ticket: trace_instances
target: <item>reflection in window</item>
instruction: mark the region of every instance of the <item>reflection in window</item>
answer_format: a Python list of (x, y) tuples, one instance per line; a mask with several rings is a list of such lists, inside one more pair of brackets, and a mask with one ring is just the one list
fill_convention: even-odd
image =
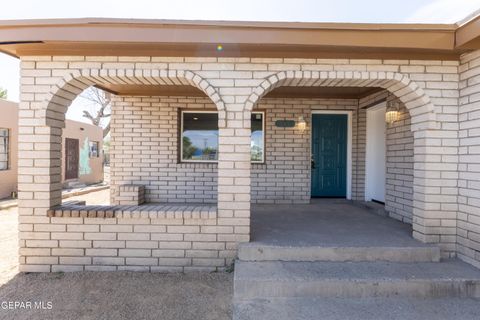
[(264, 162), (264, 138), (263, 117), (263, 113), (258, 112), (254, 112), (251, 116), (251, 162)]
[(0, 128), (0, 170), (8, 170), (9, 164), (9, 131), (8, 129)]
[(189, 161), (216, 161), (218, 158), (218, 114), (215, 112), (192, 112), (184, 111), (182, 114), (182, 160)]
[[(218, 116), (217, 112), (206, 111), (202, 112), (187, 111), (183, 111), (181, 117), (181, 148), (182, 152), (181, 161), (199, 161), (214, 162), (218, 160)], [(264, 114), (260, 112), (253, 112), (251, 119), (251, 128), (252, 132), (251, 139), (251, 162), (264, 162)]]

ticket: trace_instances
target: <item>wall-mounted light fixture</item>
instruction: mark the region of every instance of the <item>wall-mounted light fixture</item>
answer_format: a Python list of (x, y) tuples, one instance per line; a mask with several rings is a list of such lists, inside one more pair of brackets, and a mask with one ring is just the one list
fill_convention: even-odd
[(398, 121), (400, 113), (399, 112), (399, 103), (396, 101), (389, 101), (387, 105), (385, 117), (386, 122), (390, 124), (395, 123), (393, 122)]
[(299, 131), (303, 133), (306, 129), (306, 122), (303, 116), (299, 116), (297, 123), (297, 124)]

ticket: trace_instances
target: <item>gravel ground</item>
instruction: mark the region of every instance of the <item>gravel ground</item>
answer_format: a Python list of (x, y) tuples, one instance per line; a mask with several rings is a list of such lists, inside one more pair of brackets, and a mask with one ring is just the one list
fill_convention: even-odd
[[(18, 211), (16, 207), (4, 210), (0, 210), (0, 286), (8, 281), (18, 273), (18, 233), (18, 214), (17, 216)], [(88, 205), (103, 204), (109, 204), (109, 189), (65, 199), (64, 201), (79, 200), (85, 200)]]
[(0, 210), (0, 286), (7, 282), (10, 279), (18, 272), (18, 253), (17, 251), (18, 243), (17, 228), (18, 230), (17, 211), (17, 207), (5, 210)]
[(62, 201), (82, 200), (86, 201), (86, 205), (109, 205), (110, 203), (110, 189), (105, 189), (107, 190), (103, 190), (73, 197), (67, 198)]
[[(91, 272), (77, 273), (45, 273), (18, 274), (17, 237), (17, 208), (0, 211), (0, 319), (158, 319), (165, 320), (200, 319), (210, 320), (231, 319), (233, 286), (233, 274), (221, 273), (204, 273), (170, 274), (126, 272), (98, 273)], [(109, 190), (101, 191), (67, 199), (67, 201), (81, 199), (90, 204), (109, 204)], [(6, 309), (8, 302), (43, 302), (47, 309), (51, 302), (51, 310), (28, 310), (22, 309), (12, 310)]]
[(52, 310), (5, 310), (0, 307), (0, 319), (160, 319), (164, 320), (201, 319), (210, 320), (231, 319), (231, 306), (233, 286), (233, 275), (225, 273), (209, 273), (169, 274), (125, 272), (85, 272), (82, 273), (21, 274), (0, 288), (0, 301), (42, 301), (46, 307), (51, 301)]

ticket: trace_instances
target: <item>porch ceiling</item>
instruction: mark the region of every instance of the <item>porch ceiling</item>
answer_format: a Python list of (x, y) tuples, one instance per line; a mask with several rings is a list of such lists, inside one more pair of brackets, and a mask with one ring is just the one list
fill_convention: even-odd
[[(265, 98), (298, 98), (343, 99), (358, 99), (379, 91), (383, 90), (382, 88), (372, 87), (309, 87), (287, 86), (282, 86), (268, 93)], [(109, 84), (96, 87), (117, 95), (126, 96), (178, 96), (201, 97), (206, 97), (205, 93), (195, 87), (186, 85), (181, 86), (175, 85), (119, 85)]]
[(205, 93), (199, 89), (193, 86), (187, 85), (135, 85), (104, 84), (100, 85), (96, 85), (97, 88), (101, 89), (116, 95), (127, 96), (180, 96), (203, 97), (207, 97)]
[(269, 98), (312, 98), (335, 99), (359, 99), (384, 89), (376, 87), (306, 87), (286, 86), (282, 86), (271, 91), (264, 97)]

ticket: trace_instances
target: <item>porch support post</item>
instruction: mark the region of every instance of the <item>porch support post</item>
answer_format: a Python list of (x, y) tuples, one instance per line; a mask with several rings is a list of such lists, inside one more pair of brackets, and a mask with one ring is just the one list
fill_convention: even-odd
[(415, 137), (414, 156), (413, 217), (413, 237), (423, 242), (439, 244), (445, 257), (450, 253), (455, 252), (456, 240), (456, 231), (458, 204), (457, 188), (458, 168), (456, 146), (446, 147), (439, 142), (443, 133), (449, 135), (444, 139), (456, 140), (451, 137), (451, 133), (432, 130), (420, 130), (414, 132)]
[[(19, 271), (24, 272), (50, 272), (50, 264), (58, 264), (52, 260), (59, 259), (51, 257), (51, 248), (56, 247), (58, 241), (45, 238), (43, 233), (36, 235), (38, 231), (33, 228), (34, 224), (50, 224), (50, 219), (47, 215), (48, 209), (61, 203), (61, 144), (62, 126), (65, 122), (62, 113), (48, 116), (45, 110), (35, 108), (35, 102), (28, 100), (29, 95), (22, 93), (22, 100), (19, 105), (18, 184), (19, 239)], [(57, 116), (62, 119), (52, 119)], [(57, 125), (48, 125), (49, 122)], [(43, 259), (49, 263), (44, 263)]]
[(236, 246), (241, 242), (248, 242), (250, 238), (250, 160), (251, 156), (250, 151), (250, 111), (227, 111), (225, 112), (219, 112), (219, 145), (218, 168), (218, 225), (228, 227), (226, 228), (218, 228), (230, 233), (218, 234), (219, 241), (226, 241), (227, 245), (227, 250), (231, 250), (234, 259)]

